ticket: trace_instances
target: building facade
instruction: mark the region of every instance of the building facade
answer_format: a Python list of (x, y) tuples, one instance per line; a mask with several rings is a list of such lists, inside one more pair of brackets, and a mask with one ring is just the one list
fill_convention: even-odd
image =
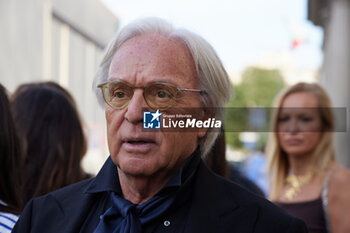
[(350, 0), (308, 0), (308, 18), (316, 25), (321, 26), (324, 30), (323, 52), (324, 56), (323, 64), (320, 73), (320, 84), (326, 89), (330, 96), (334, 107), (345, 107), (347, 111), (346, 119), (338, 119), (337, 123), (345, 122), (346, 126), (346, 132), (334, 132), (337, 157), (341, 163), (350, 168), (350, 111)]
[(11, 93), (19, 84), (36, 81), (55, 81), (69, 90), (75, 98), (86, 127), (87, 134), (89, 141), (89, 151), (86, 157), (87, 161), (94, 156), (92, 168), (90, 162), (86, 162), (85, 166), (89, 172), (95, 172), (105, 159), (108, 154), (106, 150), (104, 116), (103, 110), (99, 107), (92, 89), (92, 80), (102, 56), (104, 48), (117, 30), (118, 22), (117, 18), (98, 0), (13, 0), (9, 1), (0, 0), (0, 26), (1, 30), (0, 43), (0, 81)]

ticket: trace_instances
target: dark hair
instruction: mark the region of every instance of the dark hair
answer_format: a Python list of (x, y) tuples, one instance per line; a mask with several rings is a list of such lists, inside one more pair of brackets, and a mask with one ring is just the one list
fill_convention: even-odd
[(12, 108), (16, 125), (22, 146), (24, 158), (24, 200), (27, 201), (34, 197), (42, 195), (68, 185), (89, 177), (81, 169), (80, 163), (87, 150), (87, 145), (79, 115), (73, 98), (68, 92), (57, 84), (50, 82), (45, 83), (36, 83), (21, 85), (14, 94), (12, 98)]
[(226, 150), (225, 133), (223, 128), (222, 126), (220, 133), (211, 149), (208, 154), (204, 159), (204, 161), (209, 168), (215, 173), (226, 178), (228, 178), (228, 163), (226, 159)]
[(0, 174), (0, 200), (4, 203), (0, 203), (0, 211), (6, 212), (10, 212), (16, 214), (20, 213), (23, 207), (22, 202), (19, 196), (21, 192), (20, 188), (21, 186), (21, 173), (22, 169), (21, 165), (20, 150), (19, 144), (15, 128), (10, 109), (9, 101), (7, 97), (5, 88), (0, 84)]
[(211, 171), (212, 171), (216, 174), (226, 178), (240, 185), (250, 191), (264, 198), (264, 194), (262, 191), (254, 182), (250, 180), (243, 174), (240, 171), (234, 164), (230, 163), (226, 160), (226, 149), (225, 134), (224, 127), (222, 127), (220, 133), (215, 142), (213, 146), (204, 160), (204, 161)]

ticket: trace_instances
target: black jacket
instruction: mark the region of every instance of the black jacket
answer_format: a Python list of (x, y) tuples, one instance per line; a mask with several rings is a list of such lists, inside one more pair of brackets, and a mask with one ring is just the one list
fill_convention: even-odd
[[(213, 174), (201, 161), (194, 179), (193, 194), (191, 206), (189, 210), (188, 220), (184, 223), (185, 233), (299, 233), (307, 232), (305, 224), (300, 220), (291, 216), (270, 202), (247, 191), (238, 185)], [(31, 232), (40, 233), (47, 232), (51, 233), (88, 232), (93, 232), (95, 229), (86, 229), (81, 232), (81, 228), (88, 215), (94, 214), (93, 204), (106, 196), (102, 193), (92, 194), (83, 191), (92, 183), (95, 177), (69, 186), (41, 197), (36, 198), (29, 202), (14, 228), (13, 233), (20, 233)]]

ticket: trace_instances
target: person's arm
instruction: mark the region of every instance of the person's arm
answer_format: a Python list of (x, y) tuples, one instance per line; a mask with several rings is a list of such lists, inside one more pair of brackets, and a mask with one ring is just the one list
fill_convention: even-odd
[(33, 201), (30, 201), (26, 206), (17, 222), (16, 223), (12, 231), (14, 233), (27, 233), (31, 232), (31, 221), (32, 215)]
[(350, 172), (343, 167), (339, 167), (339, 168), (335, 170), (331, 176), (328, 188), (328, 202), (330, 219), (331, 225), (332, 233), (350, 233), (350, 222), (349, 218), (350, 214)]

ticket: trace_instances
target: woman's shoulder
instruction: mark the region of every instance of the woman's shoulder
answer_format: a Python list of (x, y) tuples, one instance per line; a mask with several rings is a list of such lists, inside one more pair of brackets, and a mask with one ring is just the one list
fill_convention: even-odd
[(329, 202), (336, 203), (338, 203), (341, 207), (345, 202), (347, 206), (349, 202), (350, 204), (350, 172), (348, 169), (341, 165), (337, 163), (333, 168), (331, 171), (329, 179), (328, 188)]
[(332, 168), (332, 173), (330, 179), (330, 183), (334, 186), (344, 188), (348, 188), (350, 191), (350, 171), (339, 163), (336, 163), (333, 169)]

